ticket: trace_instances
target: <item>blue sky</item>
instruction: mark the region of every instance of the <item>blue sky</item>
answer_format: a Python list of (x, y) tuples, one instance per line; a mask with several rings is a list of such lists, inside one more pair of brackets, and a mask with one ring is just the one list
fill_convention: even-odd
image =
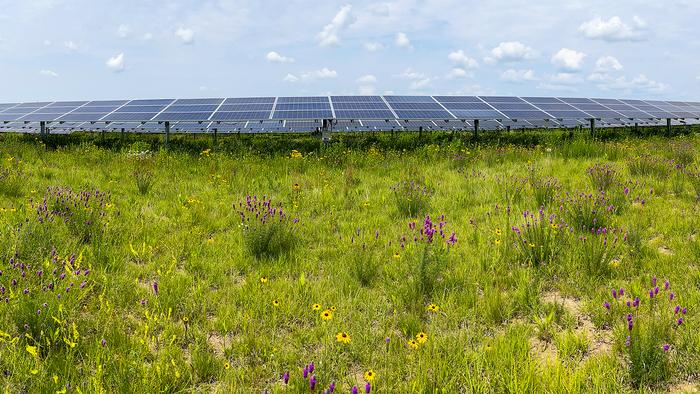
[(461, 0), (318, 1), (203, 0), (169, 1), (37, 0), (12, 1), (0, 0), (0, 102), (41, 100), (339, 94), (477, 94), (582, 96), (700, 100), (700, 2), (696, 0), (639, 1), (569, 0), (499, 0), (483, 1)]

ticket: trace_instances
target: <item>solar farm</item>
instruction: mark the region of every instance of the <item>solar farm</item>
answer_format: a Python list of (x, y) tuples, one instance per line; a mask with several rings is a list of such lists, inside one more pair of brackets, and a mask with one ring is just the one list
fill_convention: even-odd
[(675, 101), (538, 97), (474, 96), (313, 96), (309, 97), (271, 97), (180, 99), (149, 99), (96, 101), (37, 102), (0, 104), (0, 129), (4, 131), (65, 134), (77, 131), (98, 131), (148, 133), (285, 133), (421, 130), (494, 130), (595, 127), (597, 122), (600, 127), (693, 125), (700, 123), (700, 103)]

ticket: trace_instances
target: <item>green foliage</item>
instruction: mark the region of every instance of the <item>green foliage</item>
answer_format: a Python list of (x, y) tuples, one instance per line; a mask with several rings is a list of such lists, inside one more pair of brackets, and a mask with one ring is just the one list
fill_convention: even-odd
[(536, 213), (527, 211), (523, 214), (525, 221), (521, 226), (512, 228), (516, 235), (515, 248), (517, 249), (520, 261), (528, 263), (534, 266), (538, 266), (552, 262), (557, 258), (559, 253), (563, 248), (564, 237), (563, 237), (564, 223), (560, 220), (554, 214), (548, 215), (542, 210)]
[(400, 214), (406, 217), (416, 217), (427, 212), (430, 206), (430, 200), (434, 191), (422, 183), (414, 181), (402, 181), (392, 187), (393, 192), (397, 209)]

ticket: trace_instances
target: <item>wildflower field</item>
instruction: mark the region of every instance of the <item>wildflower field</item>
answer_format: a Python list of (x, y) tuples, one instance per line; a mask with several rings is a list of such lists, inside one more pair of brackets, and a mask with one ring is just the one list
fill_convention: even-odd
[(3, 392), (134, 392), (337, 393), (580, 392), (682, 392), (698, 390), (700, 374), (700, 325), (696, 310), (700, 297), (700, 137), (693, 133), (668, 137), (634, 136), (618, 132), (595, 139), (567, 132), (485, 135), (480, 142), (451, 134), (343, 137), (324, 147), (313, 137), (252, 137), (209, 139), (174, 138), (169, 150), (150, 138), (124, 140), (91, 136), (56, 137), (46, 144), (29, 137), (3, 136), (0, 141), (0, 385)]

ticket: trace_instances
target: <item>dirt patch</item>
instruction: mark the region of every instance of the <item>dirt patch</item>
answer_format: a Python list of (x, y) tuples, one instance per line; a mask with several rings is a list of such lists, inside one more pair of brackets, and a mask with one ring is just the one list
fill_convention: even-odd
[(674, 254), (672, 250), (666, 246), (663, 245), (658, 247), (658, 252), (663, 255), (672, 255)]
[(669, 393), (676, 394), (696, 393), (700, 393), (700, 388), (699, 382), (693, 382), (683, 381), (685, 382), (680, 382), (673, 385), (669, 387)]
[(224, 351), (226, 347), (226, 342), (230, 343), (230, 337), (228, 339), (217, 332), (213, 332), (208, 336), (207, 341), (209, 345), (213, 350), (216, 355), (220, 357), (224, 357)]
[(543, 294), (540, 300), (545, 303), (552, 303), (561, 305), (564, 309), (576, 319), (577, 325), (574, 330), (577, 335), (584, 335), (590, 340), (590, 344), (587, 356), (594, 356), (612, 351), (612, 340), (610, 331), (602, 331), (596, 330), (594, 325), (587, 314), (584, 313), (581, 301), (575, 298), (564, 296), (556, 291)]
[(542, 368), (546, 368), (551, 365), (555, 364), (557, 357), (557, 352), (556, 348), (553, 344), (543, 341), (536, 337), (531, 337), (529, 341), (530, 349), (530, 354), (537, 360), (539, 364)]

